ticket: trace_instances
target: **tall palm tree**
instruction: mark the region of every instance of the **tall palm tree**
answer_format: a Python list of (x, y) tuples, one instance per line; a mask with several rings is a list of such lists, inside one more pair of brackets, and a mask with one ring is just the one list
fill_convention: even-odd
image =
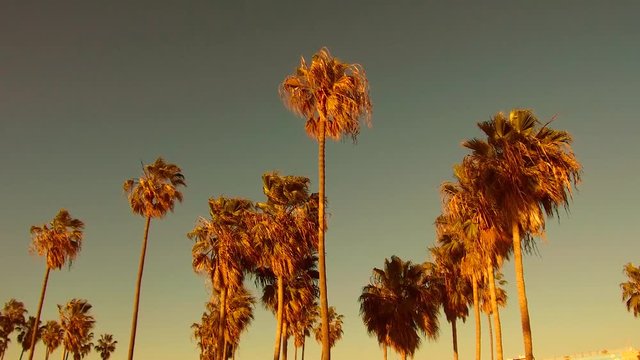
[(260, 212), (255, 216), (252, 230), (256, 252), (261, 255), (258, 260), (258, 267), (270, 270), (277, 280), (277, 324), (274, 348), (274, 360), (279, 359), (283, 336), (285, 283), (292, 280), (297, 275), (296, 270), (301, 267), (301, 263), (307, 261), (310, 255), (315, 251), (317, 222), (315, 217), (318, 206), (318, 198), (309, 194), (308, 189), (309, 178), (297, 176), (281, 176), (275, 172), (263, 174), (263, 191), (268, 201), (256, 204)]
[(62, 342), (64, 350), (63, 355), (68, 354), (73, 354), (74, 360), (80, 359), (89, 353), (91, 349), (93, 336), (92, 330), (95, 324), (95, 319), (90, 313), (92, 305), (83, 299), (73, 299), (64, 305), (58, 305), (58, 309), (60, 318), (60, 325), (63, 331), (63, 338)]
[(117, 341), (113, 339), (113, 334), (102, 334), (98, 340), (96, 345), (94, 346), (95, 351), (99, 353), (102, 360), (108, 360), (113, 352), (115, 351), (116, 347)]
[(0, 359), (2, 359), (10, 341), (10, 336), (14, 331), (16, 329), (21, 329), (25, 324), (25, 315), (27, 311), (23, 303), (14, 299), (10, 299), (4, 306), (0, 313)]
[[(255, 256), (248, 232), (249, 215), (253, 214), (254, 206), (250, 201), (244, 199), (220, 197), (209, 199), (209, 207), (211, 220), (200, 218), (194, 229), (186, 235), (195, 242), (192, 249), (192, 264), (194, 271), (208, 275), (213, 287), (219, 297), (220, 306), (216, 307), (219, 311), (219, 318), (216, 343), (217, 349), (226, 349), (223, 326), (226, 322), (226, 314), (228, 294), (237, 290), (242, 287), (245, 272), (251, 265)], [(218, 351), (216, 356), (221, 360), (225, 351)]]
[(621, 283), (620, 286), (622, 290), (622, 300), (626, 302), (626, 306), (628, 311), (633, 313), (635, 317), (640, 316), (640, 268), (635, 266), (631, 263), (629, 263), (624, 266), (624, 274), (628, 277), (629, 281)]
[(426, 266), (419, 264), (413, 264), (409, 261), (404, 261), (393, 255), (390, 260), (385, 258), (384, 269), (374, 268), (370, 283), (364, 287), (359, 298), (360, 306), (360, 314), (369, 334), (374, 334), (378, 342), (383, 348), (384, 358), (387, 359), (387, 347), (392, 347), (404, 360), (408, 356), (412, 356), (419, 347), (421, 342), (419, 332), (431, 339), (437, 338), (439, 329), (438, 319), (439, 303), (439, 291), (432, 283)]
[[(77, 219), (72, 218), (67, 210), (61, 209), (50, 223), (39, 226), (32, 226), (30, 230), (32, 237), (32, 242), (30, 246), (30, 251), (46, 257), (46, 266), (45, 275), (38, 307), (35, 324), (39, 324), (41, 313), (46, 291), (49, 275), (51, 269), (60, 269), (67, 263), (71, 264), (79, 252), (82, 244), (84, 223)], [(33, 360), (34, 350), (36, 342), (35, 339), (37, 332), (33, 331), (31, 333), (32, 337), (29, 355), (29, 360)]]
[(17, 338), (18, 343), (20, 343), (22, 347), (20, 358), (21, 360), (23, 355), (26, 351), (35, 347), (35, 344), (40, 340), (42, 327), (40, 325), (40, 321), (36, 322), (36, 317), (30, 316), (26, 322), (19, 328), (19, 332)]
[(47, 360), (52, 352), (59, 347), (62, 342), (64, 332), (62, 328), (58, 322), (54, 321), (48, 321), (43, 327), (41, 337), (43, 343), (46, 347), (46, 356), (45, 360)]
[(320, 283), (320, 303), (323, 339), (322, 348), (322, 360), (330, 360), (328, 308), (324, 233), (326, 224), (325, 219), (325, 137), (339, 139), (344, 135), (351, 136), (355, 142), (360, 130), (360, 119), (364, 118), (365, 122), (370, 125), (372, 107), (369, 96), (369, 84), (364, 70), (360, 65), (344, 63), (333, 57), (326, 48), (322, 48), (313, 56), (310, 66), (302, 58), (294, 74), (287, 76), (281, 85), (279, 91), (284, 103), (291, 111), (305, 119), (305, 128), (308, 135), (318, 141), (318, 168), (320, 205), (318, 215), (318, 242)]
[(185, 180), (180, 168), (175, 164), (167, 163), (160, 157), (152, 164), (143, 166), (143, 174), (140, 178), (126, 180), (122, 186), (127, 195), (131, 208), (134, 213), (145, 217), (146, 221), (137, 277), (128, 356), (129, 360), (133, 359), (136, 335), (139, 303), (141, 286), (149, 229), (151, 218), (161, 218), (174, 209), (176, 200), (182, 202), (183, 194), (177, 189), (181, 186), (186, 186)]
[[(341, 339), (343, 334), (342, 325), (344, 316), (337, 313), (334, 306), (329, 306), (329, 322), (330, 326), (329, 337), (330, 348), (334, 347), (337, 341)], [(317, 326), (314, 330), (316, 340), (320, 343), (322, 342), (322, 332), (321, 326)]]
[(545, 216), (559, 215), (559, 206), (567, 208), (572, 195), (572, 187), (580, 181), (581, 167), (571, 149), (572, 136), (567, 132), (552, 129), (546, 124), (539, 127), (539, 122), (531, 110), (515, 109), (510, 112), (508, 119), (503, 113), (498, 113), (489, 121), (482, 122), (477, 125), (486, 134), (486, 140), (472, 139), (462, 143), (473, 152), (465, 157), (465, 161), (475, 162), (481, 171), (478, 175), (482, 188), (482, 194), (496, 204), (501, 211), (500, 220), (501, 226), (511, 230), (516, 278), (520, 308), (525, 354), (527, 360), (533, 360), (533, 347), (522, 260), (522, 243), (531, 240), (532, 236), (544, 235)]

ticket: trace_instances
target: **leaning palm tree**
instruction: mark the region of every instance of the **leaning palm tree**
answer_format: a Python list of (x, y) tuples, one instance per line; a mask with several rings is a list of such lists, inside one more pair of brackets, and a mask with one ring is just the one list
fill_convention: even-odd
[(360, 65), (344, 63), (333, 57), (326, 48), (322, 48), (313, 57), (310, 65), (307, 65), (303, 57), (295, 73), (286, 77), (280, 87), (279, 92), (286, 106), (306, 121), (305, 129), (308, 135), (318, 140), (318, 166), (320, 206), (318, 214), (318, 243), (320, 283), (320, 303), (323, 339), (322, 348), (322, 360), (330, 359), (328, 309), (324, 232), (326, 224), (324, 203), (325, 195), (325, 140), (327, 136), (334, 139), (339, 139), (344, 135), (351, 136), (354, 142), (360, 130), (360, 119), (364, 118), (365, 122), (370, 125), (372, 107), (369, 96), (369, 86), (364, 70)]
[[(30, 230), (32, 237), (32, 242), (30, 247), (30, 251), (46, 257), (46, 269), (37, 312), (35, 325), (39, 323), (50, 271), (53, 269), (60, 269), (67, 263), (71, 264), (76, 257), (81, 248), (83, 236), (84, 223), (77, 219), (72, 218), (67, 210), (61, 209), (50, 223), (39, 226), (32, 226)], [(33, 359), (35, 345), (36, 343), (35, 338), (38, 332), (32, 331), (31, 333), (32, 337), (29, 355), (29, 360)]]
[(438, 319), (439, 303), (439, 289), (434, 286), (426, 266), (402, 260), (393, 255), (390, 260), (385, 258), (384, 269), (374, 268), (370, 284), (364, 287), (359, 298), (360, 306), (360, 314), (369, 334), (375, 335), (379, 344), (383, 347), (384, 359), (387, 359), (387, 347), (391, 347), (401, 355), (402, 359), (412, 356), (419, 347), (421, 342), (419, 332), (431, 339), (437, 338), (439, 329)]
[(489, 121), (478, 123), (479, 128), (486, 134), (486, 140), (472, 139), (462, 143), (473, 152), (465, 157), (465, 162), (473, 162), (480, 171), (478, 175), (482, 195), (493, 202), (501, 211), (497, 226), (511, 230), (516, 279), (520, 308), (524, 347), (526, 360), (533, 360), (533, 347), (522, 260), (523, 240), (525, 244), (534, 236), (545, 235), (545, 216), (559, 215), (559, 207), (563, 206), (567, 209), (572, 196), (572, 187), (580, 181), (581, 167), (571, 149), (572, 136), (567, 132), (552, 129), (546, 124), (539, 127), (539, 121), (530, 110), (516, 109), (511, 111), (508, 118), (503, 113), (498, 113)]
[(83, 299), (73, 299), (63, 306), (58, 304), (58, 308), (60, 319), (60, 325), (63, 331), (63, 338), (62, 342), (64, 350), (62, 355), (73, 354), (74, 360), (80, 359), (89, 353), (92, 345), (93, 334), (92, 330), (95, 324), (95, 319), (90, 313), (92, 305)]
[(627, 309), (629, 312), (633, 312), (634, 316), (636, 317), (640, 316), (640, 268), (635, 266), (631, 263), (629, 263), (624, 266), (624, 274), (628, 277), (629, 281), (621, 283), (620, 286), (622, 290), (622, 299), (626, 304)]
[(35, 347), (35, 344), (40, 340), (42, 327), (40, 325), (40, 321), (36, 322), (36, 317), (30, 316), (26, 322), (19, 328), (19, 332), (17, 338), (18, 343), (20, 343), (22, 347), (20, 358), (21, 360), (23, 355), (26, 351)]
[(59, 347), (62, 341), (63, 337), (63, 330), (59, 323), (55, 321), (48, 321), (44, 326), (42, 330), (41, 338), (43, 343), (46, 347), (46, 356), (45, 360), (47, 360), (52, 352)]
[(113, 339), (113, 334), (102, 334), (98, 340), (94, 348), (96, 352), (98, 352), (102, 360), (108, 360), (113, 352), (115, 351), (116, 347), (117, 341)]
[(136, 335), (139, 303), (141, 286), (150, 222), (152, 218), (161, 218), (174, 209), (176, 200), (182, 202), (183, 196), (177, 187), (186, 186), (183, 174), (177, 165), (165, 162), (162, 158), (158, 158), (153, 164), (143, 166), (143, 174), (140, 178), (126, 180), (122, 186), (127, 195), (131, 208), (134, 213), (145, 217), (146, 221), (137, 277), (128, 356), (129, 360), (133, 359)]

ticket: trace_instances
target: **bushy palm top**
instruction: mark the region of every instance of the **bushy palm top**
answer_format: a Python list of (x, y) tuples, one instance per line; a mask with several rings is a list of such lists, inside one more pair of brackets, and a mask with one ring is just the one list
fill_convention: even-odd
[[(342, 328), (344, 315), (338, 314), (334, 306), (329, 306), (329, 344), (330, 348), (334, 347), (337, 341), (341, 339), (343, 334), (343, 330)], [(317, 324), (317, 325), (314, 329), (314, 333), (316, 341), (320, 343), (322, 342), (321, 324)]]
[(117, 341), (113, 339), (113, 334), (102, 334), (98, 340), (96, 345), (95, 345), (94, 349), (99, 353), (102, 360), (108, 360), (113, 352), (115, 351), (116, 347)]
[(47, 322), (42, 329), (41, 336), (42, 341), (45, 345), (49, 354), (61, 345), (63, 338), (64, 331), (58, 322), (53, 320)]
[(95, 319), (90, 313), (92, 305), (83, 299), (73, 299), (63, 306), (58, 304), (58, 308), (60, 319), (60, 324), (63, 330), (63, 344), (65, 349), (70, 353), (74, 354), (74, 358), (81, 357), (86, 354), (91, 350), (93, 335), (92, 330), (95, 323)]
[(81, 249), (83, 236), (84, 223), (77, 219), (72, 218), (67, 210), (61, 209), (50, 223), (39, 226), (32, 226), (30, 230), (32, 237), (32, 241), (30, 250), (41, 256), (46, 256), (46, 260), (48, 268), (53, 269), (59, 269), (68, 262), (73, 261)]
[(624, 266), (624, 272), (629, 280), (620, 284), (622, 292), (622, 299), (626, 304), (627, 310), (633, 313), (636, 318), (640, 315), (640, 268), (633, 265), (634, 264), (629, 263)]

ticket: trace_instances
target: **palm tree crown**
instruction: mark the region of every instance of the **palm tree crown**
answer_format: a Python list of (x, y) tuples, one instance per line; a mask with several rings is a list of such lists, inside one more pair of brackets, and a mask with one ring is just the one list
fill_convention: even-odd
[(115, 351), (116, 347), (117, 341), (113, 339), (113, 334), (102, 334), (94, 348), (100, 355), (102, 360), (108, 360), (113, 352)]
[(64, 332), (62, 328), (58, 322), (54, 321), (48, 321), (44, 326), (42, 330), (41, 337), (42, 341), (46, 347), (47, 352), (46, 353), (47, 358), (53, 351), (59, 347), (62, 341)]
[(629, 280), (620, 284), (622, 291), (622, 300), (626, 302), (626, 306), (628, 311), (633, 312), (634, 316), (637, 317), (640, 315), (640, 268), (633, 265), (633, 264), (629, 263), (625, 265), (624, 270), (625, 275), (627, 276)]
[(35, 252), (42, 256), (46, 256), (46, 262), (49, 269), (61, 269), (66, 263), (74, 260), (81, 248), (83, 236), (84, 223), (77, 219), (72, 218), (67, 210), (61, 209), (50, 223), (39, 226), (32, 226), (30, 230), (32, 237), (31, 251)]
[(60, 324), (63, 330), (63, 345), (66, 352), (73, 354), (75, 360), (84, 356), (91, 349), (93, 336), (92, 330), (95, 323), (94, 317), (90, 313), (92, 305), (83, 299), (73, 299), (63, 306), (58, 304), (60, 319)]

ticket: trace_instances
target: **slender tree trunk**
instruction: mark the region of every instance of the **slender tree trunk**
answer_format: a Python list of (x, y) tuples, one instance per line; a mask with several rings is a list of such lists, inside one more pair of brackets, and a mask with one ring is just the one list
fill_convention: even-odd
[(304, 360), (305, 351), (306, 335), (303, 339), (302, 347), (301, 352), (301, 360)]
[(387, 345), (385, 342), (383, 345), (383, 359), (386, 360), (387, 360)]
[(227, 354), (228, 344), (226, 338), (224, 341), (223, 354), (222, 358), (223, 360), (227, 360)]
[(284, 280), (282, 276), (278, 276), (277, 284), (278, 288), (278, 299), (277, 318), (277, 322), (276, 335), (274, 347), (274, 360), (279, 360), (281, 342), (282, 338), (283, 316), (283, 310), (284, 306), (283, 302), (284, 296)]
[(294, 360), (298, 360), (298, 346), (294, 346)]
[(48, 281), (50, 269), (47, 263), (42, 288), (36, 318), (32, 329), (30, 349), (29, 356), (29, 360), (33, 360), (35, 346), (36, 344), (37, 331), (40, 320), (41, 312), (45, 296)]
[(476, 354), (475, 356), (476, 360), (481, 360), (481, 324), (479, 304), (478, 285), (478, 280), (475, 274), (472, 277), (473, 299), (474, 305), (474, 309), (476, 340)]
[(519, 227), (518, 223), (514, 221), (512, 225), (512, 230), (514, 254), (515, 271), (520, 308), (522, 328), (524, 344), (525, 356), (526, 360), (533, 360), (533, 350), (531, 328), (526, 293), (524, 277), (523, 261), (521, 247), (521, 237), (519, 231)]
[(225, 336), (224, 332), (226, 324), (226, 306), (228, 294), (228, 289), (225, 283), (221, 290), (220, 301), (219, 318), (220, 320), (218, 325), (217, 354), (219, 360), (225, 360), (226, 351)]
[(406, 354), (403, 350), (403, 352), (401, 352), (401, 358), (402, 360), (406, 360), (407, 356), (406, 358)]
[(493, 261), (489, 256), (487, 272), (489, 281), (491, 302), (492, 311), (495, 330), (495, 338), (497, 358), (499, 360), (503, 360), (503, 347), (502, 342), (501, 323), (500, 316), (497, 303), (497, 293), (495, 283), (494, 268)]
[(288, 328), (288, 324), (286, 320), (284, 321), (283, 322), (282, 343), (282, 358), (283, 360), (287, 360), (288, 354), (288, 338), (287, 334)]
[(62, 356), (61, 360), (65, 360), (66, 350), (67, 349), (63, 349), (62, 352)]
[(329, 331), (328, 306), (327, 281), (325, 257), (325, 238), (324, 234), (325, 226), (325, 144), (326, 120), (325, 116), (321, 114), (319, 124), (320, 125), (318, 143), (318, 164), (319, 186), (319, 209), (318, 214), (319, 218), (318, 239), (318, 267), (319, 273), (320, 305), (322, 342), (322, 360), (330, 360)]
[(21, 354), (19, 358), (19, 360), (22, 360), (23, 355), (25, 351), (24, 348), (21, 352)]
[(48, 360), (49, 358), (50, 353), (48, 349), (46, 351), (45, 360)]
[(134, 303), (134, 309), (132, 319), (131, 331), (130, 336), (128, 354), (128, 360), (132, 360), (133, 358), (135, 343), (136, 336), (139, 305), (141, 286), (142, 279), (144, 267), (145, 258), (147, 246), (149, 229), (150, 225), (151, 217), (147, 215), (145, 226), (143, 242), (140, 256), (138, 273), (135, 292)]
[(488, 328), (490, 345), (490, 350), (491, 360), (494, 360), (494, 354), (493, 337), (491, 321), (491, 317), (489, 313), (487, 313)]
[(69, 360), (68, 359), (71, 353), (68, 351), (66, 353), (65, 360)]
[(458, 352), (457, 339), (457, 335), (456, 320), (455, 319), (451, 322), (452, 328), (453, 350), (453, 360), (458, 360)]

